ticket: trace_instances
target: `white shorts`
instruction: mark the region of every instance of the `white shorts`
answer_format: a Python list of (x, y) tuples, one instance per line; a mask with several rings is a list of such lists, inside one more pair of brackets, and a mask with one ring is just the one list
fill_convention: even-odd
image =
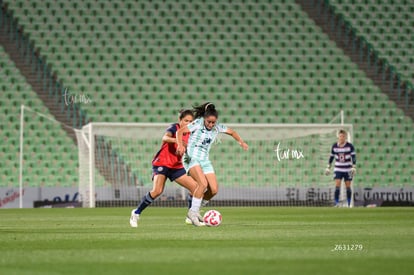
[(200, 160), (192, 158), (186, 155), (183, 159), (183, 164), (186, 171), (188, 173), (191, 168), (197, 165), (199, 165), (205, 174), (208, 174), (215, 173), (211, 161), (207, 159), (203, 160)]

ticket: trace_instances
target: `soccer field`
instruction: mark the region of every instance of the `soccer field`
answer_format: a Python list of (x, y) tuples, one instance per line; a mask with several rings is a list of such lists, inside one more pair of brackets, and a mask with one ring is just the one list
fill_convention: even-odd
[(0, 274), (358, 274), (414, 274), (414, 208), (357, 208), (349, 209), (327, 208), (237, 208), (217, 207), (223, 216), (222, 226), (215, 228), (199, 228), (184, 224), (185, 208), (159, 208), (155, 207), (146, 209), (138, 228), (130, 228), (129, 223), (130, 208), (62, 209), (0, 209)]

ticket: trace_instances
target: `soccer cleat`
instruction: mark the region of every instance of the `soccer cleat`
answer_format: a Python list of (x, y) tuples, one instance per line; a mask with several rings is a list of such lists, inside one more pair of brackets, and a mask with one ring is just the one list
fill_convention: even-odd
[[(192, 225), (192, 221), (187, 217), (185, 219), (185, 224), (190, 225)], [(202, 224), (201, 226), (205, 225), (204, 224), (203, 220), (201, 216), (202, 215), (198, 215), (198, 218), (201, 224)]]
[[(203, 227), (204, 223), (203, 216), (199, 213), (201, 212), (198, 212), (197, 215), (198, 219), (202, 225)], [(186, 216), (185, 223), (185, 224), (190, 225), (192, 225), (193, 224), (191, 220), (187, 217)]]
[(190, 209), (187, 214), (187, 218), (190, 220), (193, 225), (199, 227), (204, 225), (204, 223), (199, 221), (200, 214), (197, 212), (195, 212)]
[(135, 214), (135, 209), (131, 211), (130, 223), (131, 227), (135, 227), (134, 228), (138, 227), (139, 214)]

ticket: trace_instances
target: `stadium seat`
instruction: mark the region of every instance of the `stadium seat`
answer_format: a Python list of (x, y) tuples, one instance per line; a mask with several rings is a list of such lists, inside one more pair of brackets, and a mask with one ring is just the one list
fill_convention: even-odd
[[(298, 5), (289, 1), (259, 2), (228, 2), (220, 4), (221, 9), (217, 10), (217, 3), (209, 1), (174, 2), (164, 1), (146, 2), (126, 1), (122, 4), (86, 0), (66, 2), (46, 1), (32, 1), (28, 8), (25, 1), (4, 0), (17, 15), (19, 23), (41, 49), (47, 61), (56, 71), (60, 79), (75, 92), (86, 92), (92, 99), (94, 103), (81, 105), (93, 121), (124, 122), (171, 122), (178, 108), (208, 101), (216, 102), (221, 109), (220, 120), (233, 123), (328, 123), (338, 112), (338, 108), (331, 103), (339, 97), (345, 102), (346, 120), (355, 124), (356, 142), (363, 139), (364, 152), (369, 153), (377, 147), (370, 141), (379, 135), (377, 129), (382, 124), (394, 124), (404, 114), (394, 105), (390, 104), (387, 98), (335, 45), (307, 16)], [(382, 45), (381, 54), (391, 57), (396, 56), (400, 66), (410, 75), (411, 63), (403, 64), (413, 53), (411, 39), (406, 40), (403, 25), (411, 26), (410, 6), (394, 5), (390, 11), (372, 0), (359, 4), (344, 0), (330, 2), (351, 21), (362, 23), (360, 31), (369, 37), (373, 36), (375, 45)], [(401, 140), (412, 139), (413, 134), (412, 120), (404, 120), (393, 130)], [(381, 165), (390, 165), (393, 154), (386, 152)], [(395, 148), (391, 140), (382, 136), (381, 141), (384, 147)], [(369, 186), (377, 183), (374, 176), (368, 176), (364, 179)], [(397, 54), (391, 41), (397, 41), (400, 49)], [(217, 167), (232, 162), (219, 160)], [(200, 18), (190, 17), (192, 13), (201, 14)], [(270, 180), (263, 176), (261, 185)], [(84, 9), (85, 12), (73, 13), (74, 10)], [(10, 79), (11, 85), (21, 80)], [(53, 29), (50, 36), (45, 29)], [(245, 186), (253, 183), (238, 183)], [(368, 159), (363, 153), (361, 159)], [(162, 107), (157, 108), (161, 99)], [(140, 115), (134, 115), (138, 109)], [(155, 18), (155, 11), (160, 15)]]
[[(1, 82), (2, 102), (7, 103), (0, 106), (2, 111), (3, 122), (7, 121), (7, 128), (3, 132), (3, 137), (8, 140), (2, 143), (0, 151), (5, 154), (6, 163), (0, 167), (0, 173), (5, 175), (0, 184), (3, 187), (12, 187), (18, 185), (19, 157), (19, 140), (20, 120), (18, 115), (20, 112), (20, 105), (24, 104), (34, 110), (40, 111), (46, 115), (50, 116), (46, 108), (16, 68), (14, 64), (9, 60), (2, 47), (0, 47), (0, 62), (2, 67), (1, 78)], [(77, 158), (76, 149), (75, 145), (66, 135), (58, 124), (50, 123), (34, 114), (33, 112), (26, 110), (24, 139), (24, 175), (25, 179), (31, 179), (26, 181), (27, 186), (39, 186), (43, 183), (35, 177), (31, 178), (34, 174), (40, 174), (44, 169), (46, 163), (38, 160), (45, 152), (42, 148), (42, 144), (46, 144), (50, 145), (55, 142), (55, 147), (50, 147), (45, 151), (49, 152), (50, 159), (68, 158), (68, 155), (73, 155), (71, 158), (76, 160), (72, 165), (65, 166), (64, 170), (71, 173), (77, 170)], [(61, 182), (62, 186), (73, 186), (77, 181)], [(56, 148), (66, 148), (66, 153), (60, 153)], [(57, 168), (48, 167), (49, 171), (53, 171), (57, 175)], [(74, 176), (77, 177), (76, 171)]]
[[(411, 31), (410, 29), (407, 34), (404, 30), (404, 25), (412, 25), (413, 19), (409, 14), (409, 10), (414, 8), (413, 3), (402, 3), (391, 5), (384, 2), (380, 3), (374, 0), (364, 1), (370, 12), (368, 13), (364, 12), (363, 9), (354, 9), (352, 15), (349, 11), (349, 4), (337, 1), (331, 1), (331, 4), (335, 6), (335, 10), (346, 15), (355, 28), (374, 45), (382, 57), (388, 59), (404, 76), (408, 76), (406, 80), (413, 82), (414, 78), (410, 77), (409, 72), (413, 70), (403, 65), (399, 57), (404, 55), (413, 56), (412, 43), (406, 37), (410, 35)], [(395, 55), (395, 49), (400, 49), (407, 53)], [(376, 38), (378, 33), (386, 36), (379, 39)], [(371, 14), (371, 20), (367, 20), (367, 14)], [(399, 19), (404, 17), (404, 21)]]

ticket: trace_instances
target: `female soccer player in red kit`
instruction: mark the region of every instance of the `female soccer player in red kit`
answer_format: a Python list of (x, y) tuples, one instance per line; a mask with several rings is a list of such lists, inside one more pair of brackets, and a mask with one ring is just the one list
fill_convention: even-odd
[[(177, 155), (176, 132), (181, 128), (192, 122), (194, 118), (193, 112), (190, 110), (182, 110), (179, 114), (179, 123), (171, 124), (169, 128), (166, 131), (162, 139), (162, 144), (161, 148), (154, 157), (152, 162), (153, 168), (153, 189), (144, 196), (136, 209), (132, 210), (130, 220), (131, 227), (137, 227), (141, 212), (157, 198), (161, 195), (164, 189), (167, 178), (176, 182), (190, 191), (191, 195), (197, 186), (197, 184), (191, 177), (187, 175), (186, 170), (184, 169), (181, 156)], [(189, 133), (182, 138), (184, 144), (188, 143)]]

